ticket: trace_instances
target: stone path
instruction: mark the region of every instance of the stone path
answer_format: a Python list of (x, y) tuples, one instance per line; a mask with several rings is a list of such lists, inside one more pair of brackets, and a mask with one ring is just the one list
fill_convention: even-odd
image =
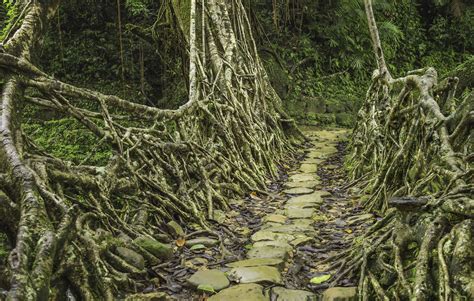
[[(300, 246), (306, 246), (311, 247), (316, 245), (320, 246), (319, 232), (315, 228), (315, 223), (322, 221), (320, 208), (331, 195), (323, 186), (322, 179), (317, 175), (318, 165), (338, 151), (336, 146), (346, 132), (340, 131), (315, 131), (306, 133), (311, 140), (314, 146), (310, 148), (300, 166), (297, 170), (290, 172), (283, 191), (285, 197), (277, 210), (263, 217), (260, 229), (251, 235), (251, 243), (248, 247), (245, 259), (225, 264), (225, 268), (200, 271), (196, 272), (188, 281), (193, 286), (203, 291), (217, 292), (207, 300), (214, 301), (230, 301), (234, 300), (261, 301), (288, 301), (323, 300), (351, 300), (355, 295), (355, 288), (332, 288), (325, 291), (322, 296), (318, 296), (312, 292), (302, 289), (308, 287), (303, 285), (298, 287), (285, 280), (285, 276), (294, 272), (294, 256)], [(323, 274), (313, 279), (316, 285), (330, 277)]]

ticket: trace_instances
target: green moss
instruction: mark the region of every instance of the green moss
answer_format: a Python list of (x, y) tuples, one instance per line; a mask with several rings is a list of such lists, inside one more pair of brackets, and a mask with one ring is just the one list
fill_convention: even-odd
[(134, 243), (137, 245), (150, 253), (155, 256), (161, 259), (168, 259), (173, 256), (173, 251), (171, 246), (170, 245), (161, 243), (153, 239), (152, 239), (145, 237), (140, 237), (136, 239), (135, 238)]

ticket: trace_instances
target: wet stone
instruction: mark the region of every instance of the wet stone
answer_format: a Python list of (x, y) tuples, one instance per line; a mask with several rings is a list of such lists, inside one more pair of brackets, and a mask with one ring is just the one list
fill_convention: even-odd
[(357, 299), (357, 288), (355, 287), (333, 287), (328, 289), (323, 293), (322, 297), (322, 301), (356, 301)]
[(285, 289), (287, 288), (281, 287), (274, 287), (271, 292), (272, 296), (272, 300), (285, 301), (301, 301), (314, 300), (310, 298), (315, 298), (316, 296), (315, 294), (307, 291), (301, 290)]
[(263, 294), (263, 287), (257, 284), (242, 284), (234, 286), (224, 290), (213, 296), (208, 299), (210, 301), (244, 301), (242, 300), (249, 301), (269, 301), (269, 298)]
[(279, 240), (273, 241), (269, 240), (271, 241), (263, 241), (255, 242), (253, 245), (254, 248), (267, 247), (275, 247), (285, 249), (289, 252), (290, 251), (293, 249), (288, 242)]
[(304, 173), (316, 173), (318, 166), (316, 164), (304, 163), (300, 166), (299, 170)]
[(207, 247), (211, 247), (216, 245), (220, 242), (218, 240), (206, 237), (196, 237), (198, 238), (188, 240), (185, 242), (185, 246), (190, 247), (194, 246), (195, 245), (201, 244)]
[(267, 266), (282, 266), (284, 262), (282, 259), (276, 258), (253, 258), (240, 261), (239, 261), (226, 264), (227, 266), (232, 268), (241, 267), (246, 267)]
[(283, 192), (287, 194), (297, 195), (301, 195), (308, 194), (314, 192), (314, 189), (301, 187), (296, 187), (298, 188), (293, 188), (284, 190)]
[(288, 255), (288, 249), (274, 246), (256, 246), (258, 247), (254, 247), (248, 251), (247, 256), (247, 257), (251, 259), (254, 258), (275, 258), (279, 259), (286, 260), (286, 259)]
[(142, 271), (145, 267), (145, 262), (144, 257), (140, 254), (130, 249), (123, 247), (117, 247), (116, 250), (117, 255), (123, 259), (124, 261)]
[(292, 208), (288, 208), (287, 211), (288, 217), (291, 219), (310, 218), (311, 218), (315, 211), (315, 210), (311, 208), (306, 209)]
[(218, 291), (228, 287), (230, 283), (228, 279), (222, 271), (216, 270), (202, 270), (198, 271), (194, 274), (188, 279), (188, 283), (192, 286), (197, 288), (198, 286), (202, 285), (211, 286), (214, 290)]
[(265, 216), (263, 219), (264, 222), (276, 223), (283, 224), (287, 221), (287, 217), (283, 215), (277, 214), (272, 214)]
[(313, 188), (321, 183), (317, 180), (309, 180), (307, 181), (289, 182), (288, 181), (285, 185), (285, 187), (290, 188)]
[(298, 173), (299, 174), (295, 174), (289, 177), (288, 181), (291, 182), (299, 182), (314, 181), (318, 180), (318, 176), (316, 174)]
[(229, 273), (230, 278), (235, 280), (240, 283), (269, 283), (267, 282), (278, 284), (282, 284), (282, 278), (280, 273), (277, 268), (268, 266), (260, 266), (258, 267), (245, 267), (233, 268)]
[(269, 240), (276, 241), (276, 240), (283, 241), (290, 241), (294, 239), (295, 239), (295, 237), (289, 234), (270, 232), (272, 231), (262, 230), (264, 231), (259, 231), (253, 234), (251, 238), (254, 242)]

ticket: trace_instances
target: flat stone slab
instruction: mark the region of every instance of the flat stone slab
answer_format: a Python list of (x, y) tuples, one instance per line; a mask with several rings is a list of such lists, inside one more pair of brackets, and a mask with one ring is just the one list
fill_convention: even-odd
[(293, 219), (290, 225), (306, 226), (310, 226), (314, 224), (315, 223), (313, 219)]
[(206, 237), (196, 237), (198, 238), (191, 239), (186, 241), (185, 244), (187, 247), (191, 247), (195, 245), (201, 244), (207, 247), (211, 247), (216, 245), (220, 242), (218, 240)]
[(274, 287), (271, 291), (272, 296), (271, 300), (286, 301), (306, 301), (310, 299), (308, 298), (313, 298), (316, 296), (314, 293), (302, 290), (299, 290), (287, 289), (283, 287)]
[[(253, 245), (254, 248), (265, 247), (274, 247), (286, 249), (288, 252), (292, 250), (293, 249), (289, 243), (284, 241), (280, 241), (276, 240), (278, 241), (263, 241), (255, 242)], [(295, 237), (295, 239), (297, 238), (299, 237)]]
[(247, 256), (249, 259), (256, 258), (275, 258), (280, 259), (285, 261), (288, 256), (288, 249), (274, 246), (256, 246), (252, 248), (247, 252)]
[(309, 225), (291, 224), (287, 224), (283, 225), (277, 226), (270, 228), (266, 230), (277, 233), (282, 233), (293, 234), (313, 232), (315, 231), (313, 227)]
[(290, 188), (313, 188), (321, 183), (320, 182), (319, 180), (310, 180), (308, 181), (289, 182), (285, 183), (285, 187)]
[(310, 193), (314, 192), (314, 189), (303, 187), (294, 187), (296, 188), (292, 188), (284, 190), (283, 192), (287, 194), (300, 195), (310, 194)]
[(263, 217), (263, 221), (265, 222), (276, 223), (283, 224), (287, 221), (287, 217), (285, 215), (275, 214), (270, 214)]
[(269, 301), (269, 297), (266, 297), (263, 293), (263, 287), (260, 285), (251, 283), (253, 284), (242, 284), (234, 286), (224, 290), (213, 296), (212, 296), (207, 300), (212, 301), (244, 301), (242, 300), (251, 301)]
[(288, 180), (290, 182), (297, 182), (314, 181), (319, 180), (319, 178), (316, 174), (298, 173), (297, 174), (291, 175)]
[(251, 236), (251, 238), (253, 242), (264, 241), (270, 241), (268, 240), (275, 241), (290, 241), (295, 239), (296, 238), (292, 235), (283, 233), (275, 233), (270, 231), (264, 230), (262, 230), (255, 233)]
[(218, 291), (228, 287), (230, 283), (228, 279), (222, 271), (216, 270), (201, 270), (192, 275), (187, 281), (191, 286), (196, 287), (200, 285), (204, 285), (211, 286), (214, 290)]
[(355, 287), (333, 287), (328, 289), (323, 293), (322, 297), (322, 301), (356, 301), (357, 299), (357, 288)]
[(258, 267), (245, 267), (233, 268), (228, 274), (230, 278), (235, 280), (240, 283), (255, 283), (268, 282), (278, 284), (282, 284), (282, 278), (280, 273), (277, 268), (269, 266), (260, 266)]
[(290, 208), (288, 209), (287, 210), (287, 214), (290, 219), (296, 219), (307, 218), (311, 218), (315, 211), (313, 208), (302, 209), (296, 208)]
[(314, 239), (313, 237), (305, 236), (301, 236), (290, 242), (290, 244), (294, 247), (296, 247), (303, 244), (313, 241)]
[(316, 172), (318, 168), (317, 164), (308, 163), (304, 163), (300, 166), (299, 170), (304, 173), (316, 173)]
[(248, 259), (240, 261), (229, 263), (225, 265), (232, 268), (241, 267), (246, 267), (267, 266), (279, 266), (283, 265), (284, 261), (282, 259), (274, 258), (251, 258), (253, 259)]

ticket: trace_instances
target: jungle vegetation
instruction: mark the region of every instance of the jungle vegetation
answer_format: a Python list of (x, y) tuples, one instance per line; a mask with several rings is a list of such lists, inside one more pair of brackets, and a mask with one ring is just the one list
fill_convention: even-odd
[(307, 140), (297, 124), (350, 127), (354, 129), (349, 146), (346, 167), (352, 189), (362, 196), (363, 209), (382, 216), (352, 247), (331, 259), (338, 272), (332, 283), (347, 275), (359, 279), (358, 296), (363, 300), (461, 300), (473, 297), (473, 158), (474, 4), (464, 0), (316, 0), (116, 0), (2, 0), (0, 7), (0, 300), (63, 300), (67, 291), (81, 300), (112, 300), (134, 291), (136, 281), (147, 277), (147, 269), (140, 270), (123, 260), (115, 250), (125, 246), (144, 257), (148, 266), (160, 264), (174, 255), (164, 242), (171, 236), (165, 225), (172, 220), (188, 228), (213, 233), (214, 212), (229, 210), (228, 200), (255, 192), (264, 193), (269, 180), (277, 179), (289, 162), (296, 162), (298, 151)]

